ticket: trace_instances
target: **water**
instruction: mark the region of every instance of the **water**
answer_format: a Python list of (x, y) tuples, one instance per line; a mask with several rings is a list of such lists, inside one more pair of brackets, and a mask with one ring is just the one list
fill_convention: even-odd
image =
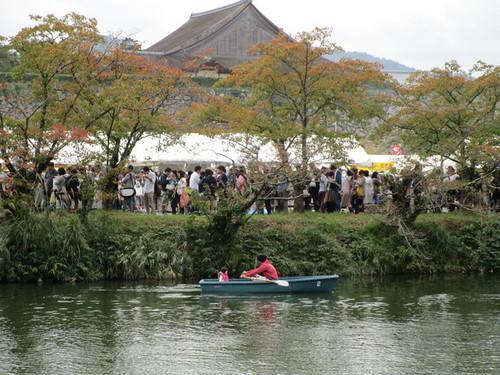
[(312, 374), (500, 374), (500, 277), (475, 277), (462, 278), (435, 278), (376, 280), (355, 280), (339, 279), (338, 288), (334, 296), (204, 297), (193, 285), (103, 284), (55, 285), (0, 285), (0, 374)]

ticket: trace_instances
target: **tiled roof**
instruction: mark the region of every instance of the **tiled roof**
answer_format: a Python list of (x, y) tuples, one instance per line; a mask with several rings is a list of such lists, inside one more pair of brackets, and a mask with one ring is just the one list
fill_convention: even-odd
[(215, 33), (236, 17), (249, 6), (251, 5), (251, 0), (242, 0), (235, 3), (208, 11), (197, 13), (192, 13), (190, 19), (179, 28), (158, 42), (146, 49), (146, 51), (153, 52), (161, 52), (169, 55), (190, 47), (206, 39)]

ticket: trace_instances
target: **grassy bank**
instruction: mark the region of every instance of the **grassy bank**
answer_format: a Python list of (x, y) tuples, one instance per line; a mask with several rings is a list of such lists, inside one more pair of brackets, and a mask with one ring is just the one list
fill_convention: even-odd
[(500, 219), (498, 215), (483, 217), (459, 213), (440, 215), (421, 215), (417, 221), (414, 236), (409, 241), (400, 235), (395, 228), (385, 225), (382, 217), (375, 215), (316, 214), (278, 215), (254, 217), (232, 240), (213, 241), (206, 233), (206, 218), (194, 216), (150, 216), (110, 212), (92, 212), (87, 224), (82, 224), (77, 216), (65, 214), (34, 214), (0, 227), (0, 281), (23, 281), (52, 280), (56, 281), (151, 278), (156, 279), (194, 279), (212, 274), (223, 265), (228, 266), (232, 275), (254, 266), (255, 255), (265, 253), (271, 258), (283, 275), (336, 273), (341, 275), (380, 274), (495, 272), (500, 270)]

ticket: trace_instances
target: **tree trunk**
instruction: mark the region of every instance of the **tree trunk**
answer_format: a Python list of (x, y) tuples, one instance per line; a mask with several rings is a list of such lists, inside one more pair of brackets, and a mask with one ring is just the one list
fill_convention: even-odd
[[(298, 212), (302, 213), (305, 209), (305, 203), (303, 193), (306, 187), (306, 180), (308, 173), (308, 163), (309, 161), (307, 143), (307, 135), (304, 130), (304, 132), (301, 136), (301, 164), (299, 169), (297, 172), (297, 177), (298, 181), (294, 185), (294, 196), (296, 197), (294, 200), (294, 212)], [(307, 122), (305, 120), (303, 123), (303, 129), (305, 130), (307, 126)]]
[(294, 198), (295, 196), (294, 203), (294, 212), (298, 212), (303, 213), (305, 210), (305, 203), (303, 195), (304, 188), (304, 184), (303, 183), (299, 183), (294, 186)]
[[(278, 156), (280, 160), (281, 166), (280, 164), (280, 169), (286, 176), (290, 176), (291, 171), (291, 167), (290, 165), (288, 152), (284, 143), (279, 142), (275, 142), (275, 146), (278, 152)], [(281, 199), (277, 200), (276, 212), (284, 213), (288, 213), (288, 199), (284, 199), (289, 197), (288, 189), (277, 194)]]
[[(119, 158), (119, 142), (117, 147), (116, 144), (111, 151), (112, 153), (108, 163), (108, 166), (105, 177), (105, 182), (103, 188), (103, 195), (102, 199), (103, 203), (103, 208), (108, 209), (112, 209), (116, 208), (117, 204), (118, 192), (118, 188), (116, 180), (118, 174), (117, 167), (120, 161)], [(109, 150), (108, 153), (109, 156)]]

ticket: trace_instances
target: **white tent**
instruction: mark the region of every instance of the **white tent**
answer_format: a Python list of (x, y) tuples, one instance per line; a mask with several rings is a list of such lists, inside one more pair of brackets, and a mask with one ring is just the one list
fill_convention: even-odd
[[(209, 137), (197, 134), (190, 134), (184, 136), (172, 146), (162, 146), (162, 141), (159, 139), (146, 139), (141, 141), (136, 147), (132, 155), (132, 160), (136, 162), (166, 163), (177, 164), (185, 163), (186, 164), (200, 163), (217, 164), (232, 164), (230, 163), (240, 164), (244, 163), (248, 155), (247, 150), (248, 146), (256, 147), (256, 151), (253, 156), (257, 155), (257, 160), (263, 162), (272, 162), (276, 161), (278, 157), (275, 149), (270, 143), (264, 144), (258, 139), (249, 139), (247, 145), (243, 145), (242, 142), (236, 142), (220, 137)], [(348, 159), (355, 162), (364, 162), (370, 159), (364, 148), (357, 144), (347, 150)], [(332, 160), (328, 156), (318, 153), (312, 156), (312, 161), (319, 165), (328, 165)], [(291, 160), (296, 159), (292, 151)]]
[[(160, 162), (185, 163), (189, 164), (196, 163), (208, 163), (212, 164), (221, 163), (226, 164), (234, 162), (237, 163), (242, 163), (242, 153), (235, 144), (218, 137), (209, 137), (197, 134), (190, 134), (181, 137), (174, 145), (169, 146), (165, 146), (161, 139), (148, 138), (139, 142), (132, 153), (132, 160), (139, 162), (145, 162), (150, 161), (156, 163)], [(268, 153), (263, 153), (264, 159), (269, 159)]]
[[(166, 145), (165, 141), (160, 138), (147, 138), (138, 142), (131, 156), (131, 162), (141, 165), (160, 165), (177, 166), (183, 168), (197, 164), (214, 167), (220, 164), (228, 165), (233, 163), (237, 165), (244, 164), (248, 157), (250, 148), (253, 160), (257, 156), (257, 161), (269, 163), (275, 162), (278, 158), (275, 148), (269, 143), (265, 144), (257, 138), (246, 138), (242, 135), (238, 142), (221, 137), (209, 137), (197, 134), (189, 134), (183, 136), (171, 145)], [(78, 156), (89, 152), (100, 152), (100, 147), (88, 145), (84, 147), (67, 146), (60, 154), (56, 162), (64, 164), (79, 163)], [(354, 145), (347, 149), (347, 159), (354, 164), (373, 163), (373, 157), (390, 157), (390, 155), (368, 155), (362, 146), (354, 142)], [(327, 166), (333, 161), (327, 154), (315, 153), (310, 158), (318, 166)], [(299, 158), (294, 152), (290, 152), (292, 161)]]

